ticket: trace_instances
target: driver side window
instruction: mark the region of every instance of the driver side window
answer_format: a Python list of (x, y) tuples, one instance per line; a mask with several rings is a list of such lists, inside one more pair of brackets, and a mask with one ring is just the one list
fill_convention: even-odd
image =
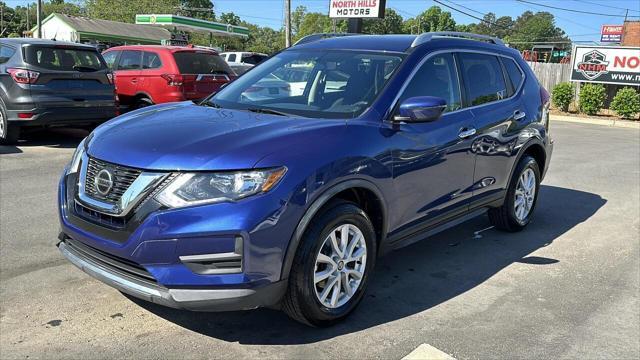
[(432, 96), (445, 99), (447, 106), (444, 112), (449, 112), (457, 110), (461, 108), (460, 88), (454, 58), (452, 54), (439, 54), (429, 58), (415, 74), (406, 88), (399, 100), (398, 105), (408, 98), (420, 96)]

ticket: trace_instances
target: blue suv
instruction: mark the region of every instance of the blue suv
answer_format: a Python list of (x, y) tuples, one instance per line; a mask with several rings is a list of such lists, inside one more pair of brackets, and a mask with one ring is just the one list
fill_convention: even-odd
[(362, 298), (378, 257), (390, 250), (405, 246), (484, 212), (496, 228), (518, 232), (530, 222), (552, 149), (548, 117), (549, 95), (517, 52), (497, 39), (462, 33), (428, 33), (420, 35), (340, 36), (314, 35), (275, 55), (201, 103), (186, 102), (166, 104), (136, 110), (100, 126), (79, 145), (59, 184), (60, 250), (67, 259), (92, 276), (129, 295), (174, 308), (205, 311), (236, 310), (278, 306), (296, 320), (314, 326), (327, 326), (349, 315)]

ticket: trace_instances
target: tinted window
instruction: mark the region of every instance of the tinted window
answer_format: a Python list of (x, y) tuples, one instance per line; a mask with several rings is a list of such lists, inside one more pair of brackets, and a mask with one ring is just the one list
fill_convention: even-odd
[(502, 58), (504, 65), (506, 69), (511, 82), (512, 86), (514, 92), (519, 88), (524, 77), (520, 69), (514, 60), (506, 58)]
[(398, 104), (409, 98), (419, 96), (433, 96), (442, 98), (446, 100), (447, 104), (446, 112), (453, 111), (461, 108), (460, 91), (459, 83), (455, 66), (455, 62), (451, 54), (441, 54), (429, 58), (416, 73), (402, 95)]
[(13, 48), (2, 45), (0, 45), (0, 63), (5, 63), (12, 57), (15, 52), (15, 49)]
[(120, 51), (111, 51), (103, 54), (103, 57), (109, 68), (112, 69), (114, 68), (115, 62)]
[(220, 57), (216, 54), (211, 52), (177, 52), (173, 54), (181, 75), (182, 74), (225, 74), (229, 75), (233, 74), (227, 63)]
[(162, 64), (161, 63), (160, 58), (158, 54), (153, 52), (144, 52), (143, 54), (142, 67), (144, 69), (153, 69), (160, 68)]
[(140, 69), (141, 65), (141, 51), (123, 51), (118, 64), (118, 70), (136, 70)]
[(54, 47), (34, 46), (24, 46), (25, 62), (39, 67), (51, 70), (68, 71), (94, 71), (104, 69), (106, 67), (97, 51), (93, 50), (61, 47)]
[(267, 58), (267, 56), (256, 54), (252, 54), (254, 55), (243, 55), (242, 58), (242, 62), (248, 64), (256, 65), (258, 64)]
[(236, 60), (236, 54), (227, 54), (227, 61), (230, 62), (235, 62)]
[(468, 102), (473, 106), (500, 100), (505, 98), (507, 94), (506, 85), (501, 66), (497, 57), (490, 55), (471, 53), (459, 53), (462, 71), (464, 78), (467, 97)]

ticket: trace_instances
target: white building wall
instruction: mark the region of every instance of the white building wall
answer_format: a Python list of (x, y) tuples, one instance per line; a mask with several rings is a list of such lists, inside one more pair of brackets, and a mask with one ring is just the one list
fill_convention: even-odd
[[(62, 41), (79, 42), (79, 36), (76, 31), (56, 16), (53, 16), (47, 21), (42, 25), (42, 38), (47, 39), (54, 39)], [(37, 37), (37, 31), (34, 31), (32, 36)]]

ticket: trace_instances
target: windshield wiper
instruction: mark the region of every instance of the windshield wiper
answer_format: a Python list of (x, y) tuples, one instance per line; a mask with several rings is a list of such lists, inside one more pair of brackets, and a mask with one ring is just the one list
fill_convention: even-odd
[(202, 106), (215, 108), (218, 109), (222, 109), (222, 106), (216, 103), (209, 100), (199, 103), (198, 105)]
[(287, 113), (278, 111), (276, 110), (265, 108), (248, 108), (245, 110), (252, 112), (266, 114), (281, 116), (292, 116), (292, 115)]

